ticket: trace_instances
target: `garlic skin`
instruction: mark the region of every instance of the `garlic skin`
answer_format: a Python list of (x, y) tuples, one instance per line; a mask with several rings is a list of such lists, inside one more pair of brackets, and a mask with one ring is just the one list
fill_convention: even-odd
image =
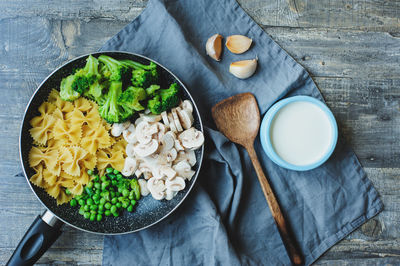
[(230, 35), (232, 36), (228, 36), (226, 42), (226, 46), (228, 49), (230, 51), (235, 54), (241, 54), (247, 51), (250, 47), (252, 43), (252, 39), (242, 35)]
[(206, 43), (206, 49), (207, 55), (208, 55), (212, 58), (217, 61), (221, 61), (220, 60), (222, 49), (222, 39), (223, 37), (219, 34), (215, 34), (208, 39)]
[(255, 73), (257, 66), (257, 59), (253, 59), (251, 60), (245, 60), (234, 62), (230, 64), (229, 72), (239, 79), (245, 79), (250, 77)]

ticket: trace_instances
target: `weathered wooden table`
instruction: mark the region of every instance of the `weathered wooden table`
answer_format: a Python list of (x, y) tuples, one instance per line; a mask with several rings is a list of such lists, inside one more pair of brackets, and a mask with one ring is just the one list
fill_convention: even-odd
[[(240, 4), (284, 49), (309, 70), (337, 118), (347, 140), (353, 148), (384, 201), (385, 210), (326, 253), (316, 264), (331, 265), (351, 265), (400, 264), (400, 13), (400, 1), (380, 0), (309, 0), (240, 0)], [(29, 188), (22, 174), (18, 153), (18, 133), (24, 109), (33, 92), (42, 80), (56, 67), (65, 61), (81, 54), (95, 51), (109, 38), (140, 13), (146, 5), (146, 1), (135, 0), (59, 1), (37, 0), (1, 0), (0, 5), (0, 155), (0, 264), (4, 264), (35, 217), (44, 210)], [(78, 231), (66, 226), (65, 232), (49, 251), (40, 259), (39, 264), (101, 264), (102, 259), (103, 237)]]

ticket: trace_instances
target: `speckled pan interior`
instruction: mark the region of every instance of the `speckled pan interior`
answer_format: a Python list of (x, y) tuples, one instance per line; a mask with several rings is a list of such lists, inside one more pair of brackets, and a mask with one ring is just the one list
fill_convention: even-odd
[[(131, 213), (124, 211), (122, 215), (118, 217), (106, 217), (100, 222), (91, 222), (78, 214), (78, 207), (72, 208), (67, 204), (57, 206), (56, 200), (52, 198), (42, 189), (30, 183), (29, 179), (34, 173), (33, 169), (29, 167), (28, 159), (28, 155), (32, 145), (32, 139), (29, 133), (30, 126), (29, 122), (34, 116), (39, 115), (38, 108), (47, 98), (48, 95), (53, 88), (59, 89), (59, 85), (62, 78), (72, 73), (74, 69), (84, 66), (87, 55), (83, 55), (67, 63), (56, 70), (48, 77), (43, 82), (32, 97), (30, 102), (26, 110), (20, 134), (20, 148), (21, 162), (24, 169), (27, 180), (33, 191), (41, 202), (62, 221), (81, 230), (103, 234), (119, 234), (132, 232), (140, 230), (150, 226), (158, 222), (173, 212), (183, 201), (195, 183), (201, 165), (204, 148), (196, 150), (197, 164), (192, 168), (197, 172), (191, 181), (186, 183), (186, 188), (178, 193), (171, 201), (164, 200), (160, 201), (155, 200), (150, 196), (142, 198), (135, 207), (135, 211)], [(193, 104), (194, 127), (202, 131), (203, 130), (198, 110), (189, 93), (183, 84), (168, 70), (156, 62), (159, 67), (161, 87), (165, 87), (174, 82), (180, 83), (182, 89), (181, 92), (181, 99), (190, 99)], [(139, 55), (122, 52), (103, 52), (91, 54), (97, 58), (100, 54), (105, 54), (113, 57), (117, 59), (131, 59), (139, 62), (149, 64), (149, 59)]]

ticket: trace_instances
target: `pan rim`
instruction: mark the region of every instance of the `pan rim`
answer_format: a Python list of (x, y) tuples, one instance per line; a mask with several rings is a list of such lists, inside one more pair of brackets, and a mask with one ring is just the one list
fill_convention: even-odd
[(47, 211), (51, 213), (58, 219), (64, 223), (78, 230), (98, 235), (122, 235), (137, 232), (148, 228), (162, 221), (172, 214), (185, 200), (195, 185), (202, 165), (204, 154), (204, 143), (201, 147), (200, 159), (198, 162), (198, 168), (192, 179), (193, 181), (187, 192), (177, 204), (166, 214), (156, 221), (141, 228), (125, 232), (109, 233), (91, 231), (72, 224), (64, 219), (53, 213), (36, 193), (31, 182), (30, 182), (24, 165), (22, 153), (22, 139), (23, 127), (25, 123), (26, 116), (33, 100), (37, 93), (47, 81), (49, 79), (58, 71), (70, 63), (91, 55), (99, 55), (105, 53), (113, 53), (137, 56), (155, 63), (164, 69), (177, 80), (186, 92), (190, 99), (198, 116), (200, 128), (199, 130), (204, 134), (204, 130), (200, 112), (199, 111), (197, 105), (188, 89), (187, 89), (185, 85), (173, 72), (157, 61), (143, 55), (131, 52), (112, 50), (108, 50), (104, 51), (100, 51), (91, 53), (87, 53), (73, 58), (63, 63), (48, 75), (38, 86), (30, 98), (24, 111), (23, 117), (21, 122), (19, 134), (19, 153), (20, 161), (25, 178), (30, 188), (35, 196)]

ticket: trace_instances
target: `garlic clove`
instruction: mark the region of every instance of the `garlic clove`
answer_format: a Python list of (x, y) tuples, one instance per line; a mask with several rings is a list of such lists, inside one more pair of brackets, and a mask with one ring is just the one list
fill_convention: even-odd
[(206, 51), (208, 55), (212, 58), (217, 61), (220, 61), (220, 58), (222, 50), (222, 39), (223, 37), (219, 34), (215, 34), (208, 39), (206, 45)]
[(244, 79), (248, 78), (253, 75), (256, 70), (257, 66), (257, 59), (254, 59), (250, 60), (245, 60), (234, 62), (230, 64), (229, 72), (239, 79)]
[(250, 47), (252, 43), (252, 39), (242, 35), (232, 35), (228, 37), (226, 41), (226, 46), (232, 53), (239, 54), (246, 52)]

